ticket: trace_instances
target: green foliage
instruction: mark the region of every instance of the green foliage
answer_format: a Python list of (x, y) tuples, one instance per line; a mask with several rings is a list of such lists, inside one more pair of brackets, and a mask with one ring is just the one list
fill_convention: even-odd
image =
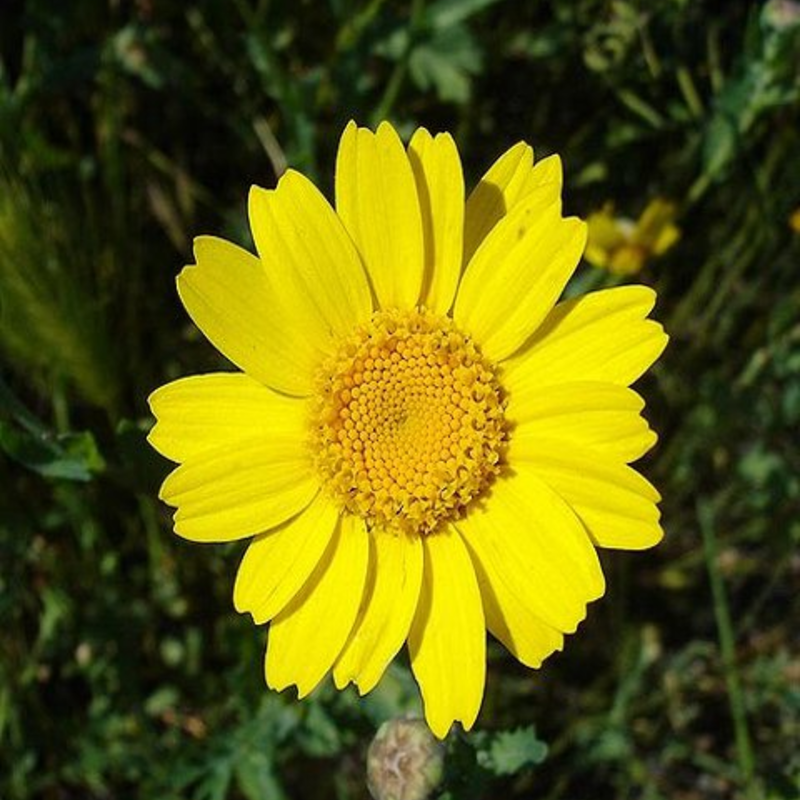
[(464, 104), (470, 100), (473, 79), (482, 70), (483, 52), (468, 26), (469, 19), (500, 0), (438, 0), (415, 14), (412, 10), (411, 25), (400, 20), (385, 39), (377, 43), (374, 51), (392, 60), (403, 69), (407, 63), (409, 74), (416, 87), (422, 91), (434, 90), (440, 101)]
[(66, 378), (73, 382), (86, 400), (109, 409), (114, 407), (119, 386), (104, 316), (101, 282), (102, 256), (93, 250), (91, 232), (86, 230), (86, 220), (80, 216), (80, 209), (69, 206), (67, 200), (39, 191), (17, 177), (5, 175), (0, 167), (0, 347), (11, 357), (32, 369), (44, 369), (56, 379)]
[(22, 465), (44, 477), (80, 481), (90, 481), (93, 474), (102, 470), (104, 463), (91, 432), (55, 434), (44, 426), (13, 396), (0, 378), (0, 449), (8, 456)]
[(796, 104), (800, 98), (800, 76), (798, 72), (797, 54), (800, 47), (800, 18), (790, 4), (772, 2), (765, 4), (757, 18), (754, 12), (751, 22), (752, 32), (749, 52), (743, 54), (736, 73), (715, 99), (715, 111), (708, 124), (703, 156), (705, 172), (713, 177), (729, 165), (739, 150), (738, 141), (750, 133), (759, 120), (778, 109)]
[[(491, 645), (487, 694), (476, 732), (449, 738), (443, 797), (459, 800), (491, 797), (794, 800), (800, 793), (799, 592), (800, 426), (800, 236), (788, 223), (800, 203), (800, 7), (790, 0), (736, 3), (612, 0), (541, 4), (488, 0), (271, 0), (202, 0), (192, 3), (27, 0), (0, 7), (0, 481), (0, 796), (13, 800), (56, 797), (365, 798), (364, 755), (382, 721), (419, 712), (419, 696), (402, 658), (366, 699), (324, 685), (305, 701), (266, 691), (261, 672), (264, 636), (231, 610), (231, 585), (241, 546), (198, 548), (172, 537), (167, 513), (154, 498), (167, 467), (146, 444), (148, 392), (172, 377), (215, 369), (222, 363), (184, 316), (174, 291), (174, 275), (190, 258), (193, 235), (213, 232), (249, 244), (244, 208), (249, 183), (271, 186), (289, 164), (306, 172), (330, 192), (336, 141), (345, 121), (390, 118), (406, 133), (419, 124), (456, 133), (470, 185), (505, 146), (526, 138), (541, 156), (558, 151), (565, 162), (565, 208), (584, 217), (611, 200), (622, 215), (634, 218), (654, 196), (676, 203), (683, 238), (636, 278), (659, 290), (657, 313), (673, 339), (660, 366), (641, 388), (661, 444), (642, 467), (663, 494), (666, 542), (648, 554), (603, 553), (609, 595), (541, 671), (528, 671)], [(584, 266), (570, 292), (618, 281)]]
[(537, 737), (533, 726), (514, 730), (502, 731), (493, 735), (484, 734), (476, 737), (478, 750), (477, 761), (480, 766), (497, 776), (513, 775), (526, 768), (535, 766), (543, 762), (547, 754), (547, 745)]

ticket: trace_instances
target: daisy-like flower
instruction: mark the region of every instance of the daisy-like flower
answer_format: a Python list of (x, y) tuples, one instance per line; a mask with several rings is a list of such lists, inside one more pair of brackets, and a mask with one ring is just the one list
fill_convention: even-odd
[(442, 738), (456, 719), (469, 729), (477, 717), (484, 689), (486, 629), (527, 666), (538, 668), (585, 616), (587, 603), (604, 594), (604, 578), (595, 548), (647, 549), (661, 539), (657, 491), (628, 464), (650, 449), (657, 438), (640, 415), (644, 401), (629, 387), (661, 353), (667, 336), (648, 316), (655, 294), (643, 286), (615, 288), (557, 304), (585, 246), (585, 223), (561, 214), (561, 163), (555, 155), (534, 165), (532, 148), (520, 142), (497, 160), (466, 199), (459, 155), (450, 135), (417, 130), (407, 149), (387, 122), (374, 132), (348, 124), (336, 158), (336, 210), (304, 176), (290, 169), (274, 190), (251, 189), (249, 217), (258, 257), (220, 238), (199, 237), (195, 245), (196, 262), (178, 276), (179, 296), (198, 328), (240, 371), (182, 378), (157, 390), (149, 400), (157, 422), (149, 437), (152, 446), (180, 465), (166, 478), (159, 496), (173, 507), (175, 533), (196, 542), (224, 542), (251, 537), (234, 585), (234, 607), (269, 627), (265, 667), (267, 683), (278, 691), (293, 684), (305, 696), (332, 670), (335, 684), (369, 692), (406, 641), (431, 731)]
[(674, 222), (677, 212), (675, 205), (657, 197), (649, 203), (636, 221), (615, 215), (613, 204), (608, 203), (599, 211), (594, 212), (587, 218), (588, 234), (585, 257), (591, 264), (618, 275), (632, 275), (640, 271), (648, 261), (663, 254), (680, 239), (680, 230)]

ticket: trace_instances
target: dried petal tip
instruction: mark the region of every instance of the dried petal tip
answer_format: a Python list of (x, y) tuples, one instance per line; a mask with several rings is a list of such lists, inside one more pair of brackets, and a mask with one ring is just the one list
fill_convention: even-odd
[(369, 748), (367, 756), (367, 778), (369, 791), (374, 800), (427, 800), (440, 782), (443, 774), (444, 747), (432, 734), (422, 719), (396, 719), (384, 723), (378, 731)]

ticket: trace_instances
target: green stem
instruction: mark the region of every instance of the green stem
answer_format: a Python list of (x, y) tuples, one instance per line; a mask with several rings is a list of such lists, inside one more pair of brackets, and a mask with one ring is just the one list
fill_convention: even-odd
[(735, 638), (727, 595), (722, 575), (719, 569), (717, 544), (714, 526), (714, 511), (710, 502), (699, 501), (697, 508), (697, 515), (702, 535), (704, 556), (709, 575), (723, 668), (734, 729), (738, 766), (746, 797), (755, 800), (760, 796), (755, 781), (755, 768), (753, 751), (748, 726), (745, 702), (735, 655)]
[(647, 25), (647, 20), (643, 19), (638, 26), (638, 30), (644, 58), (651, 76), (655, 81), (660, 77), (662, 70), (661, 64), (653, 44)]
[(408, 39), (403, 53), (396, 63), (385, 89), (383, 96), (372, 117), (373, 126), (388, 118), (395, 103), (407, 71), (409, 59), (415, 43), (415, 36), (424, 12), (425, 0), (413, 0), (408, 29)]
[(734, 225), (731, 225), (732, 231), (728, 243), (718, 252), (706, 260), (701, 271), (693, 281), (689, 290), (681, 299), (670, 315), (667, 326), (668, 330), (681, 330), (685, 328), (698, 328), (695, 320), (697, 309), (707, 306), (709, 297), (715, 292), (721, 271), (734, 261), (752, 239), (752, 232), (747, 228), (746, 221), (749, 210), (745, 209), (745, 219), (739, 219), (739, 209), (730, 209), (729, 219), (736, 222), (738, 229), (733, 233)]
[(690, 72), (685, 66), (680, 66), (676, 72), (676, 77), (681, 93), (688, 108), (693, 118), (698, 120), (703, 118), (705, 113), (702, 102), (698, 93)]
[(720, 27), (717, 23), (709, 26), (706, 40), (707, 44), (708, 64), (708, 70), (709, 78), (713, 94), (718, 94), (723, 88), (725, 81), (724, 71), (722, 67), (722, 63), (720, 41)]
[(378, 14), (386, 0), (372, 0), (363, 9), (354, 12), (345, 22), (338, 32), (335, 47), (337, 54), (356, 46), (361, 36)]
[(664, 127), (664, 118), (655, 108), (640, 97), (634, 92), (627, 89), (619, 88), (616, 93), (618, 98), (627, 108), (649, 124), (658, 131)]

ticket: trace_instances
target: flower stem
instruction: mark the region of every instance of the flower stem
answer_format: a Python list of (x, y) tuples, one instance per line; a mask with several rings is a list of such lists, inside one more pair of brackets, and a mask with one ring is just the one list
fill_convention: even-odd
[(738, 765), (745, 795), (750, 800), (757, 800), (760, 796), (755, 779), (755, 768), (753, 751), (748, 726), (745, 702), (735, 655), (735, 637), (724, 580), (719, 568), (717, 543), (714, 526), (714, 510), (710, 501), (699, 501), (697, 509), (697, 515), (703, 541), (704, 556), (709, 575), (722, 662), (733, 723)]
[(377, 124), (388, 117), (395, 103), (407, 71), (409, 59), (415, 43), (417, 29), (418, 29), (424, 12), (425, 0), (413, 0), (408, 27), (408, 36), (406, 46), (403, 53), (397, 61), (387, 83), (384, 93), (373, 115), (373, 124)]

